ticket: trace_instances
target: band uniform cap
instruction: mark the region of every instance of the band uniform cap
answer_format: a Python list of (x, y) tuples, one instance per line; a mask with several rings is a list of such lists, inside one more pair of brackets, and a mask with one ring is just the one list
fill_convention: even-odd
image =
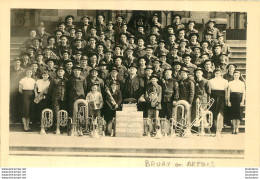
[(65, 69), (61, 66), (59, 66), (56, 71), (57, 72), (61, 70), (65, 71)]
[(110, 86), (115, 85), (120, 85), (114, 80), (112, 80), (110, 84)]
[(179, 46), (177, 45), (175, 45), (171, 48), (174, 49), (179, 49)]
[(145, 42), (146, 42), (146, 39), (144, 37), (140, 36), (141, 37), (138, 37), (137, 41), (141, 39)]
[(27, 51), (31, 49), (35, 52), (36, 52), (36, 49), (32, 47), (28, 47), (27, 50)]
[(164, 43), (166, 42), (162, 39), (160, 40), (159, 40), (157, 44)]
[(170, 67), (164, 69), (164, 73), (169, 70), (171, 71), (174, 70)]
[(90, 39), (94, 39), (97, 43), (98, 39), (95, 37), (90, 37), (92, 36), (88, 37), (88, 39), (86, 40), (90, 41)]
[(64, 32), (58, 29), (54, 31), (54, 35), (55, 34), (58, 32), (62, 32), (60, 33), (64, 34)]
[(144, 25), (139, 25), (138, 24), (137, 29), (140, 27), (144, 28)]
[(112, 45), (114, 43), (112, 39), (111, 38), (107, 38), (106, 36), (105, 40), (107, 41), (108, 39), (111, 43)]
[(78, 41), (84, 42), (83, 41), (85, 40), (81, 39), (79, 39), (77, 38), (73, 40), (74, 43)]
[(66, 49), (62, 51), (62, 56), (65, 52), (66, 53), (70, 54), (69, 50)]
[(226, 69), (230, 68), (228, 67), (232, 65), (236, 68), (237, 68), (237, 65), (233, 63), (232, 64), (228, 64), (226, 67)]
[(200, 49), (201, 50), (202, 49), (199, 43), (196, 44), (196, 45), (192, 47), (192, 51), (193, 50), (196, 48)]
[(55, 63), (56, 63), (56, 60), (51, 58), (47, 59), (45, 61), (46, 64), (51, 61)]
[(219, 55), (223, 56), (221, 55), (228, 56), (228, 54), (224, 52), (220, 52), (222, 53)]
[(84, 53), (80, 50), (77, 50), (75, 54), (75, 55), (80, 54), (82, 55)]
[(100, 37), (102, 35), (106, 35), (105, 34), (102, 30), (100, 33)]
[(156, 13), (152, 14), (152, 17), (154, 17), (154, 16), (158, 18), (159, 18), (159, 15)]
[(104, 61), (100, 61), (99, 66), (107, 66), (107, 63)]
[(196, 24), (195, 20), (189, 20), (187, 24), (193, 23)]
[(186, 58), (188, 55), (191, 59), (191, 55), (187, 53), (183, 55), (182, 58)]
[(132, 64), (131, 64), (129, 68), (133, 68), (131, 67), (138, 69), (138, 66), (134, 63)]
[(110, 72), (115, 70), (116, 71), (118, 72), (118, 68), (115, 66), (114, 66), (110, 68)]
[(209, 24), (211, 22), (215, 24), (216, 24), (216, 21), (212, 19), (211, 19), (209, 20), (208, 20), (206, 24)]
[(155, 27), (155, 28), (159, 29), (161, 28), (157, 25), (153, 25), (152, 27), (151, 25), (151, 29)]
[(221, 33), (217, 35), (217, 38), (222, 37), (225, 35)]
[(73, 61), (69, 59), (70, 60), (65, 60), (64, 63), (65, 66), (66, 64), (71, 62), (72, 64), (73, 62)]
[(145, 49), (153, 49), (151, 50), (155, 49), (150, 45), (147, 45)]
[(95, 29), (96, 31), (96, 26), (92, 26), (91, 25), (90, 30), (92, 29)]
[(99, 84), (95, 82), (91, 85), (91, 89), (93, 86), (97, 86), (98, 88)]
[(194, 74), (198, 71), (202, 71), (203, 72), (204, 71), (203, 68), (199, 67), (198, 67), (194, 70)]
[(159, 79), (159, 77), (155, 74), (154, 73), (151, 77), (151, 79), (156, 78), (158, 81)]
[(56, 42), (56, 37), (54, 36), (49, 36), (47, 39), (48, 42), (51, 38), (54, 38)]
[(67, 37), (65, 38), (69, 39), (67, 35), (64, 34), (60, 36), (60, 40), (62, 37)]
[(118, 44), (116, 44), (114, 48), (114, 51), (117, 46), (119, 48), (122, 49), (120, 45)]
[(86, 55), (82, 55), (80, 61), (87, 60), (88, 60), (88, 57)]
[(160, 57), (158, 58), (163, 57), (168, 55), (165, 53), (162, 53), (158, 56)]
[(157, 61), (161, 63), (163, 62), (161, 61), (157, 58), (156, 58), (152, 61), (155, 62)]
[(148, 35), (148, 38), (152, 37), (150, 36), (155, 36), (157, 38), (159, 37), (155, 34), (152, 33)]
[(82, 16), (81, 20), (84, 20), (82, 19), (87, 18), (89, 21), (90, 19), (91, 18), (85, 15), (83, 16)]
[(168, 34), (168, 38), (169, 37), (173, 35), (176, 37), (177, 37), (175, 33), (172, 33)]
[(191, 38), (192, 36), (196, 36), (199, 40), (199, 34), (194, 32), (193, 32), (189, 34), (189, 38)]
[(36, 38), (33, 39), (34, 42), (36, 40), (40, 42), (43, 40), (41, 39), (36, 37)]
[(131, 34), (128, 36), (128, 39), (133, 38), (135, 38), (135, 36)]
[(125, 33), (120, 33), (119, 36), (122, 37), (120, 36), (125, 35), (127, 38), (127, 34)]
[(90, 72), (91, 73), (93, 71), (97, 71), (98, 72), (99, 71), (98, 68), (95, 67), (91, 69)]
[(65, 18), (65, 20), (66, 22), (68, 18), (72, 18), (74, 21), (74, 16), (70, 15), (67, 15)]
[(205, 35), (209, 35), (213, 36), (214, 35), (212, 31), (206, 31)]
[(209, 58), (209, 53), (205, 52), (203, 53), (202, 53), (200, 57), (204, 56), (202, 55), (207, 55)]
[(38, 61), (33, 61), (32, 60), (31, 65), (36, 64), (39, 66), (40, 65), (36, 62)]
[(45, 27), (44, 22), (39, 22), (38, 28), (39, 27)]
[(78, 29), (74, 32), (76, 33), (80, 32), (83, 33), (82, 29)]
[(79, 65), (75, 65), (71, 68), (74, 70), (75, 69), (81, 70), (82, 72), (83, 68)]
[(151, 65), (147, 65), (145, 69), (145, 70), (149, 69), (153, 69), (153, 66)]
[(90, 59), (93, 55), (94, 56), (98, 57), (98, 54), (94, 52), (90, 54), (89, 57)]
[(110, 25), (114, 23), (112, 21), (108, 21), (108, 25)]
[(174, 14), (173, 19), (178, 16), (180, 19), (181, 21), (182, 17), (180, 14)]
[(186, 39), (182, 39), (181, 38), (180, 43), (184, 42), (186, 43), (190, 42)]
[(58, 28), (60, 25), (64, 25), (65, 27), (65, 23), (63, 22), (59, 22), (57, 25)]
[(96, 47), (100, 46), (101, 45), (105, 51), (106, 47), (104, 43), (98, 43)]
[(174, 28), (174, 26), (172, 25), (168, 25), (166, 28), (166, 29), (171, 28), (175, 29)]
[(182, 67), (180, 71), (184, 71), (188, 73), (190, 73), (190, 72), (187, 67)]
[(115, 52), (113, 50), (109, 49), (104, 53), (109, 53), (113, 54)]
[(208, 62), (214, 63), (213, 62), (211, 59), (208, 59), (203, 62), (203, 66)]
[(120, 58), (122, 62), (124, 60), (122, 56), (115, 56), (114, 59), (115, 60), (119, 58)]
[(179, 32), (184, 30), (185, 31), (186, 31), (185, 28), (181, 28), (177, 30), (177, 34), (179, 34)]
[(50, 50), (52, 49), (48, 46), (47, 45), (44, 49), (44, 51), (46, 50)]
[(208, 45), (209, 46), (210, 46), (210, 42), (208, 41), (201, 41), (200, 45), (201, 43), (201, 47), (203, 43), (207, 43)]
[(42, 75), (46, 74), (49, 75), (49, 72), (46, 70), (45, 69), (42, 73)]
[(183, 66), (183, 64), (179, 61), (174, 61), (173, 64), (173, 66), (178, 65)]

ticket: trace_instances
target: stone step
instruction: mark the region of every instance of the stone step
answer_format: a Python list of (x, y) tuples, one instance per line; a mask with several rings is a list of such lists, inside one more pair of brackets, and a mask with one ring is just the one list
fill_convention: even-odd
[(230, 50), (232, 54), (235, 53), (246, 53), (247, 48), (246, 50), (246, 48), (241, 48), (231, 47)]
[(11, 43), (11, 47), (10, 45), (11, 49), (14, 48), (18, 48), (19, 49), (22, 44), (23, 43)]
[(246, 59), (247, 54), (245, 53), (232, 53), (230, 57), (230, 58), (234, 59), (232, 58), (242, 58)]
[(12, 42), (10, 43), (22, 43), (28, 39), (30, 37), (11, 37), (10, 41)]
[(226, 43), (231, 44), (246, 44), (246, 40), (226, 40)]
[(247, 45), (245, 44), (229, 44), (230, 48), (233, 49), (239, 48), (242, 49), (246, 49), (247, 47)]

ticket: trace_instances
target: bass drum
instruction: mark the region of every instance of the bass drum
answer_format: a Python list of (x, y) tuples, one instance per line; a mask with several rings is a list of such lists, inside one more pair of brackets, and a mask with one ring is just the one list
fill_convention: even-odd
[(165, 134), (170, 135), (171, 130), (171, 126), (169, 121), (167, 119), (163, 118), (161, 118), (161, 131), (164, 136)]

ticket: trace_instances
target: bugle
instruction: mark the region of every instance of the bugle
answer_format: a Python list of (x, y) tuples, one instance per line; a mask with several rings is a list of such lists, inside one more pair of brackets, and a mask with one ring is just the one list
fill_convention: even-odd
[(45, 128), (46, 129), (52, 126), (53, 124), (53, 112), (52, 110), (47, 108), (48, 109), (44, 109), (42, 112), (41, 119), (41, 129), (40, 134), (46, 134)]

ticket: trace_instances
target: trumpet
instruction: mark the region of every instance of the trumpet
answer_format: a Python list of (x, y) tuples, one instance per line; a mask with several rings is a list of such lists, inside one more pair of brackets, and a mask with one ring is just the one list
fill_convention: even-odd
[(180, 136), (185, 136), (190, 135), (190, 132), (191, 128), (189, 127), (190, 123), (190, 105), (187, 101), (183, 100), (179, 100), (176, 104), (175, 108), (174, 106), (173, 109), (173, 119), (172, 123), (175, 124), (175, 129), (177, 133), (180, 133)]
[(41, 129), (40, 134), (46, 134), (45, 129), (51, 127), (53, 124), (53, 111), (50, 109), (45, 109), (42, 111), (41, 120)]
[(86, 129), (88, 128), (88, 124), (87, 120), (88, 114), (88, 103), (86, 100), (82, 99), (79, 99), (74, 102), (73, 115), (72, 129), (71, 136), (74, 136), (79, 134), (79, 136), (82, 136), (83, 134), (82, 127), (85, 122), (86, 128)]

